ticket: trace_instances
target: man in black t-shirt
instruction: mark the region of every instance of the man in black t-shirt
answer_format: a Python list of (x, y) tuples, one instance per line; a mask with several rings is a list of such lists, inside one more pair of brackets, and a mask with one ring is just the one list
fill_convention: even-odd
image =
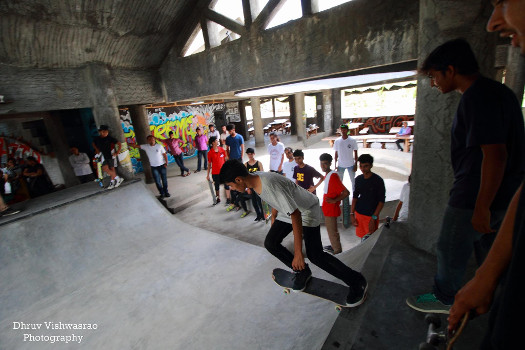
[(469, 45), (464, 39), (457, 39), (448, 42), (435, 49), (424, 62), (420, 70), (429, 76), (431, 86), (435, 87), (445, 94), (457, 90), (462, 96), (453, 123), (451, 137), (451, 156), (454, 173), (454, 182), (445, 214), (437, 246), (438, 267), (434, 282), (433, 292), (407, 298), (407, 304), (418, 311), (448, 314), (456, 293), (461, 288), (467, 263), (473, 251), (481, 264), (493, 241), (511, 199), (519, 186), (524, 174), (525, 147), (524, 124), (520, 106), (513, 92), (502, 84), (484, 77), (479, 72), (479, 66)]
[(107, 173), (111, 177), (111, 181), (107, 189), (112, 189), (119, 186), (124, 180), (118, 176), (115, 168), (116, 164), (113, 158), (112, 151), (114, 150), (117, 156), (121, 149), (121, 144), (116, 139), (109, 135), (109, 129), (107, 125), (101, 125), (99, 128), (99, 136), (94, 138), (93, 145), (95, 152), (100, 158), (102, 162), (102, 170)]
[(379, 221), (378, 217), (385, 203), (385, 195), (386, 191), (383, 179), (378, 175), (372, 172), (373, 162), (373, 157), (368, 154), (362, 154), (358, 159), (359, 167), (362, 172), (362, 175), (357, 176), (355, 180), (355, 191), (354, 189), (350, 215), (351, 217), (352, 225), (356, 227), (356, 235), (364, 241), (373, 233), (377, 230)]
[[(316, 189), (323, 181), (325, 177), (314, 168), (304, 163), (304, 154), (302, 150), (298, 149), (293, 152), (294, 159), (298, 165), (294, 169), (293, 177), (297, 185), (316, 195)], [(314, 186), (314, 178), (321, 178)]]

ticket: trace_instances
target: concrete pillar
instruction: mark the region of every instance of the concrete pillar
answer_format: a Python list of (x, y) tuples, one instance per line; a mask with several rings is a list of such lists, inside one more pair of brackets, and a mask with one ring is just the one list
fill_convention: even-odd
[[(132, 121), (135, 137), (137, 144), (147, 144), (147, 136), (151, 135), (149, 125), (147, 113), (146, 109), (144, 105), (134, 105), (129, 107), (130, 116)], [(149, 184), (154, 182), (154, 181), (149, 160), (144, 150), (139, 149), (140, 156), (145, 177), (145, 182)]]
[(334, 129), (333, 127), (334, 109), (333, 98), (334, 100), (333, 91), (335, 90), (324, 90), (322, 93), (322, 107), (324, 126), (324, 132), (328, 135), (332, 135)]
[[(85, 70), (85, 78), (92, 104), (92, 111), (97, 127), (103, 124), (108, 126), (110, 131), (110, 135), (121, 142), (123, 152), (127, 149), (124, 133), (121, 123), (112, 78), (109, 70), (105, 65), (97, 63), (90, 63)], [(133, 177), (133, 171), (130, 159), (119, 162), (118, 173), (128, 180)]]
[(80, 183), (74, 172), (69, 160), (70, 153), (69, 152), (70, 146), (68, 143), (66, 135), (60, 117), (59, 113), (46, 113), (43, 119), (49, 138), (53, 148), (53, 152), (56, 156), (61, 173), (65, 183), (63, 184), (67, 187), (69, 187), (80, 184)]
[(525, 83), (525, 57), (520, 54), (520, 47), (515, 47), (509, 46), (508, 57), (506, 68), (505, 81), (505, 85), (512, 89), (516, 95), (520, 104), (523, 100), (523, 98)]
[(305, 96), (304, 93), (298, 93), (294, 95), (294, 103), (295, 107), (294, 112), (294, 118), (296, 122), (297, 132), (297, 140), (302, 142), (306, 147), (306, 119), (304, 99)]
[(250, 98), (250, 102), (252, 111), (253, 122), (255, 142), (256, 147), (264, 146), (265, 143), (264, 138), (264, 133), (260, 107), (260, 100), (257, 96), (256, 98)]
[[(459, 93), (453, 92), (443, 95), (435, 89), (431, 89), (428, 78), (421, 75), (418, 79), (418, 90), (416, 104), (415, 131), (409, 214), (409, 241), (417, 247), (434, 253), (442, 221), (444, 210), (447, 204), (453, 179), (450, 156), (450, 130), (460, 97)], [(484, 30), (492, 9), (491, 3), (483, 0), (448, 1), (420, 0), (419, 56), (419, 66), (432, 50), (446, 41), (460, 37), (467, 38), (473, 49), (480, 65), (481, 71), (484, 75), (490, 77), (494, 76), (495, 37)]]

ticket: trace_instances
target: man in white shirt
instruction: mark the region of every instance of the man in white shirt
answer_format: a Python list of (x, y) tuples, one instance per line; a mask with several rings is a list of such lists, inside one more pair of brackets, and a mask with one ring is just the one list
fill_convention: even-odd
[(348, 125), (344, 124), (340, 126), (341, 133), (341, 137), (335, 140), (333, 147), (335, 151), (335, 160), (334, 164), (340, 177), (341, 181), (343, 181), (345, 169), (348, 171), (351, 180), (352, 186), (352, 190), (355, 191), (355, 173), (357, 170), (357, 161), (358, 157), (357, 148), (358, 150), (357, 142), (353, 138), (348, 136)]
[(284, 152), (288, 161), (284, 162), (282, 166), (283, 175), (284, 175), (289, 179), (295, 182), (295, 181), (294, 177), (293, 179), (294, 169), (297, 165), (293, 156), (293, 149), (290, 147), (286, 147)]
[(271, 132), (270, 137), (271, 143), (267, 147), (268, 152), (270, 156), (270, 172), (276, 172), (282, 174), (282, 169), (284, 158), (284, 151), (285, 147), (284, 147), (283, 143), (279, 142), (279, 138), (275, 132)]
[(217, 139), (218, 140), (220, 140), (220, 134), (218, 130), (217, 131), (214, 124), (210, 124), (209, 127), (209, 131), (207, 136), (209, 141), (214, 135)]
[(399, 202), (396, 208), (396, 209), (393, 220), (396, 221), (407, 221), (408, 217), (409, 196), (410, 192), (410, 184), (411, 176), (409, 176), (408, 181), (407, 183), (403, 185), (400, 196)]
[(69, 161), (73, 169), (75, 174), (81, 183), (89, 182), (94, 180), (93, 172), (90, 164), (90, 160), (86, 153), (80, 153), (77, 147), (70, 147), (70, 154)]
[(149, 160), (153, 176), (158, 190), (161, 198), (170, 197), (168, 190), (167, 175), (166, 176), (168, 160), (166, 152), (163, 146), (157, 143), (153, 135), (148, 135), (147, 140), (148, 144), (139, 145), (133, 144), (128, 145), (135, 148), (139, 148), (145, 151)]

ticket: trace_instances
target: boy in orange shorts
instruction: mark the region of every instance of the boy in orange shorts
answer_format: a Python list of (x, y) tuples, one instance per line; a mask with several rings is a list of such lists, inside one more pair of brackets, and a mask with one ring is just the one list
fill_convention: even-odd
[(373, 157), (368, 154), (362, 154), (358, 159), (359, 165), (362, 175), (357, 176), (355, 180), (355, 188), (353, 195), (351, 210), (351, 219), (352, 223), (356, 228), (356, 235), (364, 241), (366, 239), (377, 230), (379, 222), (378, 217), (384, 205), (385, 199), (385, 187), (383, 179), (378, 175), (372, 172), (373, 162)]

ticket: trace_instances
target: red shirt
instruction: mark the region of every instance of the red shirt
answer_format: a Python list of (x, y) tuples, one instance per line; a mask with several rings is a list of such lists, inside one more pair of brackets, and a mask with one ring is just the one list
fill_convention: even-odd
[(322, 209), (325, 216), (334, 217), (339, 217), (341, 213), (340, 204), (340, 200), (336, 203), (327, 203), (326, 200), (328, 198), (334, 198), (340, 195), (346, 188), (342, 183), (339, 176), (335, 171), (330, 172), (325, 179), (325, 185), (323, 199)]
[(217, 151), (216, 152), (213, 148), (209, 150), (208, 154), (208, 158), (209, 166), (211, 166), (212, 170), (212, 172), (211, 170), (212, 175), (216, 175), (220, 174), (220, 171), (222, 167), (225, 162), (225, 151), (222, 147), (218, 147)]

